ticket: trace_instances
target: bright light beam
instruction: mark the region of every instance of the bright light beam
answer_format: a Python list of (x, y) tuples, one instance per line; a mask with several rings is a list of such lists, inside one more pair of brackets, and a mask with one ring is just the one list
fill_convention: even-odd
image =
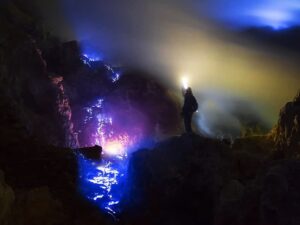
[(182, 85), (184, 89), (187, 89), (189, 85), (188, 84), (189, 82), (187, 77), (182, 77), (182, 78), (181, 82), (182, 80)]
[(108, 141), (108, 142), (104, 144), (103, 148), (106, 153), (112, 155), (123, 155), (124, 153), (124, 147), (120, 140), (115, 140), (113, 141)]

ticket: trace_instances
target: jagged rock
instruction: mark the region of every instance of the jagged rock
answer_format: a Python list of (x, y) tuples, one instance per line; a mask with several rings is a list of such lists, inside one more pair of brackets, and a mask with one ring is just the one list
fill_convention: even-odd
[(245, 181), (250, 179), (254, 179), (261, 171), (264, 167), (265, 159), (260, 156), (244, 151), (240, 151), (242, 152), (236, 152), (233, 157), (234, 161), (234, 172), (239, 180), (241, 180)]
[(15, 197), (14, 193), (12, 189), (9, 185), (7, 185), (4, 179), (4, 174), (0, 169), (0, 223), (1, 225), (5, 225), (8, 224), (9, 220), (9, 215), (10, 217), (11, 212)]
[(102, 147), (96, 145), (93, 147), (89, 147), (76, 149), (76, 151), (82, 154), (89, 159), (98, 160), (100, 160), (101, 159)]
[(231, 180), (223, 187), (221, 191), (219, 205), (216, 214), (215, 224), (220, 225), (229, 224), (233, 225), (238, 223), (240, 210), (241, 200), (242, 196), (244, 195), (245, 189), (244, 185), (242, 184), (237, 180)]
[(244, 191), (244, 186), (237, 180), (231, 180), (229, 183), (224, 186), (221, 192), (220, 200), (224, 203), (238, 200), (239, 199), (240, 199)]
[[(80, 74), (79, 71), (71, 77), (67, 77), (65, 80), (66, 93), (70, 96), (70, 101), (72, 108), (74, 124), (75, 130), (79, 130), (78, 137), (80, 146), (90, 146), (94, 138), (92, 134), (97, 133), (97, 126), (98, 122), (97, 115), (104, 112), (108, 114), (113, 118), (114, 124), (122, 124), (119, 129), (135, 135), (139, 134), (143, 138), (154, 137), (158, 138), (162, 136), (173, 134), (180, 128), (179, 107), (170, 93), (160, 84), (149, 75), (142, 72), (128, 71), (123, 74), (117, 83), (113, 83), (109, 80), (106, 80), (108, 71), (93, 71), (93, 67)], [(105, 96), (102, 106), (95, 110), (90, 114), (86, 112), (86, 109), (91, 107), (93, 101), (103, 99), (102, 96)], [(86, 118), (93, 118), (86, 122)]]
[(232, 163), (228, 146), (218, 142), (195, 135), (184, 135), (180, 137), (175, 137), (160, 144), (152, 150), (142, 150), (134, 153), (131, 159), (129, 169), (129, 178), (130, 186), (127, 194), (124, 200), (126, 204), (125, 213), (128, 217), (133, 217), (133, 224), (207, 224), (205, 225), (213, 224), (215, 211), (217, 207), (216, 204), (219, 198), (221, 187), (227, 183), (230, 179), (230, 168), (232, 168)]
[(176, 98), (162, 85), (149, 74), (138, 71), (133, 71), (124, 74), (120, 79), (118, 83), (118, 89), (115, 89), (108, 97), (108, 101), (117, 102), (123, 102), (120, 107), (123, 111), (128, 112), (125, 116), (130, 120), (130, 109), (135, 108), (139, 110), (143, 114), (146, 119), (144, 123), (146, 130), (148, 136), (155, 136), (155, 127), (159, 126), (160, 135), (173, 134), (180, 131), (180, 105), (177, 98)]
[(82, 63), (80, 57), (81, 53), (79, 45), (77, 41), (73, 40), (65, 43), (63, 43), (61, 50), (61, 59), (62, 73), (65, 74), (69, 74), (72, 72), (76, 71), (81, 64), (82, 66)]
[(180, 137), (175, 137), (159, 144), (152, 150), (143, 149), (134, 153), (129, 164), (129, 186), (127, 195), (123, 198), (124, 210), (124, 221), (128, 220), (132, 224), (180, 224), (251, 225), (255, 224), (268, 225), (277, 225), (299, 224), (300, 218), (300, 195), (298, 191), (300, 187), (299, 179), (300, 167), (299, 161), (277, 161), (272, 158), (272, 141), (266, 136), (242, 138), (230, 148), (221, 142), (204, 138), (194, 135), (185, 135)]
[(78, 144), (77, 136), (74, 131), (74, 126), (72, 120), (72, 111), (70, 105), (68, 96), (65, 93), (63, 82), (63, 77), (61, 76), (51, 76), (50, 78), (53, 84), (56, 89), (56, 106), (58, 117), (58, 119), (62, 125), (63, 130), (64, 142), (66, 147), (69, 147), (74, 148), (79, 147), (79, 142)]
[(300, 196), (299, 192), (300, 184), (300, 165), (299, 161), (284, 161), (270, 168), (266, 175), (264, 179), (263, 187), (261, 197), (262, 224), (267, 225), (271, 224), (274, 225), (295, 225), (299, 224), (300, 218)]
[(291, 103), (290, 101), (281, 109), (278, 123), (275, 131), (273, 135), (275, 142), (279, 151), (285, 152), (289, 155), (298, 156), (300, 153), (300, 91)]
[(81, 52), (79, 44), (76, 40), (70, 41), (63, 43), (62, 43), (56, 38), (52, 37), (52, 38), (45, 43), (44, 42), (43, 49), (43, 55), (47, 62), (48, 66), (49, 72), (54, 73), (64, 74), (64, 77), (73, 76), (77, 71), (83, 64), (81, 60)]
[[(12, 214), (8, 215), (9, 225), (56, 224), (70, 224), (85, 225), (87, 220), (91, 220), (88, 224), (106, 224), (107, 220), (100, 211), (99, 208), (87, 202), (78, 190), (78, 167), (76, 154), (72, 149), (49, 146), (30, 140), (25, 141), (23, 140), (17, 143), (9, 143), (0, 142), (0, 167), (5, 172), (7, 182), (13, 189), (15, 193), (15, 201)], [(0, 183), (0, 215), (2, 215), (2, 200), (1, 191), (3, 190)], [(95, 148), (99, 150), (99, 147)]]
[[(59, 106), (63, 105), (67, 106), (67, 99), (60, 87), (54, 86), (49, 78), (49, 73), (47, 59), (49, 47), (44, 46), (56, 46), (57, 42), (50, 38), (46, 35), (29, 8), (32, 2), (14, 1), (5, 1), (0, 7), (0, 28), (1, 32), (0, 45), (0, 105), (1, 107), (0, 118), (4, 118), (1, 122), (0, 134), (3, 138), (12, 139), (34, 137), (45, 143), (61, 146), (75, 147), (76, 143), (74, 135), (70, 135), (72, 127), (68, 117), (62, 118), (62, 115), (70, 114), (66, 107), (63, 108), (64, 112), (61, 112), (62, 107), (58, 109)], [(58, 59), (60, 68), (70, 66), (75, 61), (80, 62), (78, 42), (70, 42), (63, 45), (59, 43), (61, 47), (58, 51), (53, 51), (55, 55), (54, 58)]]
[(62, 224), (64, 220), (64, 216), (63, 211), (62, 204), (59, 200), (54, 198), (50, 192), (48, 187), (41, 187), (39, 188), (32, 189), (28, 191), (22, 191), (17, 197), (16, 202), (14, 208), (12, 222), (11, 224), (18, 225), (38, 225), (42, 224), (47, 225), (51, 225)]
[(10, 143), (0, 142), (0, 167), (5, 171), (7, 182), (14, 188), (30, 188), (38, 186), (47, 186), (51, 184), (56, 187), (60, 187), (69, 188), (76, 183), (77, 171), (77, 160), (75, 155), (71, 149), (63, 148), (58, 148), (30, 140), (22, 141), (14, 143)]
[(3, 71), (0, 76), (2, 81), (0, 88), (1, 97), (0, 101), (2, 106), (7, 107), (2, 109), (0, 118), (12, 117), (14, 123), (5, 121), (1, 129), (5, 135), (6, 130), (12, 130), (12, 126), (17, 131), (21, 127), (22, 131), (18, 133), (25, 133), (25, 137), (31, 136), (37, 138), (43, 142), (59, 146), (76, 147), (76, 137), (73, 132), (73, 128), (70, 119), (71, 114), (67, 96), (65, 95), (62, 82), (55, 83), (48, 75), (47, 64), (39, 47), (35, 40), (31, 37), (26, 36), (22, 36), (17, 39), (11, 39), (7, 38), (2, 44), (0, 51), (1, 59), (0, 63)]

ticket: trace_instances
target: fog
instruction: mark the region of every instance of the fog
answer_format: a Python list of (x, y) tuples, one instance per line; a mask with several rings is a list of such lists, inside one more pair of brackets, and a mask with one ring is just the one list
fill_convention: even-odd
[[(299, 68), (293, 55), (287, 50), (283, 51), (274, 49), (258, 42), (247, 40), (239, 31), (249, 26), (261, 25), (259, 20), (262, 16), (254, 18), (255, 14), (247, 17), (237, 13), (238, 6), (232, 0), (227, 5), (222, 1), (205, 1), (198, 5), (195, 1), (173, 1), (169, 0), (163, 1), (138, 0), (116, 1), (92, 0), (88, 1), (78, 0), (65, 0), (50, 4), (56, 10), (55, 16), (49, 9), (50, 2), (37, 1), (47, 25), (56, 34), (67, 40), (76, 39), (81, 41), (83, 52), (87, 54), (98, 54), (111, 63), (146, 70), (154, 74), (160, 81), (165, 83), (172, 92), (180, 94), (182, 76), (187, 76), (200, 105), (199, 117), (196, 123), (201, 129), (206, 131), (214, 129), (214, 124), (220, 124), (221, 130), (238, 130), (242, 125), (241, 113), (248, 116), (264, 126), (269, 128), (275, 124), (280, 108), (295, 95), (299, 87)], [(288, 17), (280, 21), (276, 16), (274, 20), (291, 25), (299, 22)], [(263, 4), (253, 1), (249, 6), (254, 13), (257, 5), (257, 12)], [(221, 12), (232, 9), (231, 19)], [(293, 1), (289, 1), (289, 7), (299, 7)], [(239, 7), (245, 11), (247, 4), (243, 3)], [(253, 24), (244, 22), (252, 18)], [(265, 5), (262, 9), (267, 8), (268, 0)], [(281, 4), (281, 8), (288, 6)], [(270, 19), (270, 26), (274, 25)], [(270, 15), (266, 9), (266, 15)]]

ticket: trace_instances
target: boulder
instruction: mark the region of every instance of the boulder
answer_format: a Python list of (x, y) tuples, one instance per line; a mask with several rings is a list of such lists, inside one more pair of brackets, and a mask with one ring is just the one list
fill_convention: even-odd
[(220, 225), (230, 224), (231, 225), (238, 224), (239, 218), (240, 208), (241, 204), (241, 200), (244, 194), (245, 190), (245, 188), (243, 184), (242, 184), (237, 180), (233, 179), (228, 182), (222, 189), (220, 194), (220, 198), (218, 208), (216, 212), (215, 224)]
[[(72, 138), (72, 133), (70, 118), (70, 107), (68, 110), (68, 99), (61, 88), (62, 84), (56, 85), (52, 83), (47, 70), (47, 64), (44, 59), (41, 51), (38, 45), (34, 39), (30, 37), (23, 37), (17, 40), (11, 39), (5, 40), (0, 51), (6, 57), (0, 62), (6, 72), (1, 75), (1, 80), (6, 81), (0, 84), (0, 90), (1, 96), (0, 103), (3, 107), (0, 113), (1, 118), (11, 117), (13, 121), (5, 121), (1, 127), (0, 132), (5, 135), (6, 130), (16, 130), (16, 133), (25, 133), (25, 137), (31, 136), (36, 138), (43, 142), (59, 146), (63, 146), (74, 147), (76, 138)], [(12, 139), (14, 135), (8, 135), (4, 138)]]
[(101, 159), (102, 147), (96, 145), (93, 147), (88, 147), (76, 149), (75, 151), (80, 153), (84, 155), (86, 158), (94, 160), (99, 160)]
[(41, 187), (39, 188), (35, 188), (28, 191), (21, 191), (18, 196), (15, 204), (13, 213), (12, 224), (17, 225), (38, 225), (42, 224), (47, 225), (51, 225), (62, 224), (64, 220), (64, 216), (63, 211), (62, 204), (59, 200), (54, 198), (50, 192), (48, 187)]
[(298, 157), (300, 153), (300, 91), (296, 96), (292, 102), (289, 102), (281, 109), (279, 119), (275, 130), (273, 136), (278, 150), (283, 152), (290, 156), (294, 156)]
[(184, 135), (179, 137), (174, 137), (157, 145), (153, 150), (141, 150), (134, 153), (129, 164), (129, 187), (126, 195), (123, 201), (126, 206), (124, 210), (127, 217), (129, 218), (133, 217), (133, 224), (203, 224), (209, 225), (214, 223), (214, 218), (220, 193), (221, 187), (227, 183), (231, 179), (230, 170), (232, 163), (228, 146), (220, 142), (194, 135)]
[(261, 197), (261, 202), (262, 224), (267, 225), (271, 224), (274, 225), (294, 225), (299, 224), (300, 218), (300, 196), (299, 192), (300, 184), (300, 162), (293, 160), (287, 160), (289, 161), (284, 161), (270, 168), (264, 178), (263, 187)]
[(255, 224), (266, 225), (295, 225), (300, 223), (300, 195), (298, 191), (300, 187), (300, 164), (298, 160), (274, 160), (270, 149), (262, 150), (273, 146), (267, 135), (253, 138), (240, 139), (232, 148), (220, 141), (205, 138), (195, 135), (183, 135), (179, 137), (174, 137), (158, 144), (152, 149), (143, 149), (134, 153), (130, 159), (128, 177), (129, 186), (121, 204), (124, 210), (123, 219), (131, 224), (160, 224), (167, 225), (172, 224), (241, 225), (251, 225)]
[(9, 221), (9, 217), (11, 213), (13, 204), (15, 199), (15, 197), (14, 193), (12, 189), (9, 185), (7, 185), (4, 179), (4, 174), (0, 169), (0, 224), (3, 225), (7, 225)]

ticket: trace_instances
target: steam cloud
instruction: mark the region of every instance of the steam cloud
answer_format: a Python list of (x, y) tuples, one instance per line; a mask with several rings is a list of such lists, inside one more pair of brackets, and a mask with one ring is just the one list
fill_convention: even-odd
[[(148, 71), (157, 75), (158, 79), (164, 81), (166, 85), (175, 92), (179, 92), (181, 78), (185, 73), (189, 78), (190, 84), (199, 101), (201, 112), (197, 122), (201, 130), (210, 135), (218, 135), (219, 131), (228, 132), (234, 136), (242, 130), (244, 125), (251, 123), (257, 123), (264, 128), (269, 127), (276, 122), (279, 110), (294, 94), (298, 88), (300, 67), (292, 60), (293, 56), (288, 53), (267, 48), (256, 43), (247, 42), (238, 32), (222, 27), (204, 15), (205, 8), (195, 5), (195, 1), (152, 1), (148, 0), (144, 1), (133, 0), (127, 1), (116, 1), (92, 0), (87, 2), (82, 0), (65, 0), (59, 2), (61, 10), (61, 16), (47, 15), (47, 9), (42, 7), (49, 26), (61, 36), (67, 39), (83, 40), (83, 51), (95, 51), (104, 56), (104, 60)], [(69, 26), (63, 33), (59, 25), (62, 20)], [(217, 5), (221, 1), (214, 1)], [(204, 5), (212, 6), (206, 2)]]

